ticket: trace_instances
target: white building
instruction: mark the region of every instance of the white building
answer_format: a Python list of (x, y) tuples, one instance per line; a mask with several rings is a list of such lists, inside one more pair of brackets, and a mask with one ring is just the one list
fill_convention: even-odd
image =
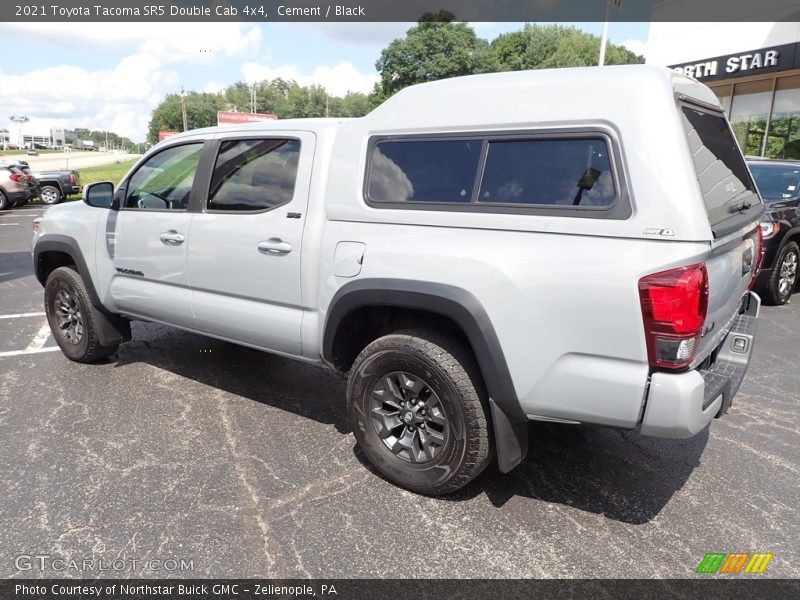
[[(779, 158), (800, 159), (800, 22), (758, 22), (765, 18), (779, 19), (786, 16), (779, 12), (763, 12), (770, 3), (762, 4), (755, 1), (752, 5), (752, 22), (710, 23), (685, 22), (685, 23), (651, 21), (646, 63), (670, 66), (707, 84), (718, 96), (730, 119), (740, 145), (747, 155)], [(671, 9), (685, 2), (691, 4), (692, 0), (673, 0), (668, 4)], [(653, 19), (659, 18), (658, 9), (654, 9)]]

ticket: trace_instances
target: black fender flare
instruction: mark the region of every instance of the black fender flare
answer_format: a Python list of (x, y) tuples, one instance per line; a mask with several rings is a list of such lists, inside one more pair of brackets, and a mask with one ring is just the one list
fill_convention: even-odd
[(792, 239), (794, 237), (800, 235), (800, 225), (792, 227), (787, 231), (783, 234), (781, 241), (776, 253), (776, 257), (783, 249)]
[(334, 341), (341, 322), (352, 310), (368, 306), (384, 306), (422, 310), (442, 315), (454, 321), (462, 330), (470, 344), (486, 384), (489, 395), (499, 468), (503, 472), (508, 472), (524, 458), (528, 450), (527, 418), (521, 408), (502, 348), (488, 314), (477, 298), (467, 290), (447, 284), (403, 279), (365, 278), (350, 282), (341, 287), (332, 298), (327, 312), (322, 343), (322, 355), (325, 360), (332, 364)]
[(33, 264), (36, 277), (43, 287), (46, 283), (46, 278), (40, 264), (41, 253), (53, 251), (66, 254), (71, 257), (83, 281), (92, 302), (95, 320), (98, 325), (98, 336), (102, 345), (107, 346), (112, 346), (131, 339), (130, 322), (107, 310), (101, 302), (84, 257), (77, 242), (72, 238), (58, 234), (45, 234), (37, 240), (33, 252)]

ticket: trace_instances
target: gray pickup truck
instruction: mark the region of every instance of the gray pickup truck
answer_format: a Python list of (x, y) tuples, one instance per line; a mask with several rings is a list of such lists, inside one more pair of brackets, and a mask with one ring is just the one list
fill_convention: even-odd
[(52, 207), (34, 224), (33, 259), (54, 337), (68, 359), (89, 364), (110, 355), (131, 335), (131, 319), (157, 322), (348, 373), (347, 408), (356, 440), (372, 464), (389, 480), (419, 493), (442, 494), (457, 490), (478, 475), (496, 456), (500, 472), (518, 465), (528, 450), (528, 420), (604, 425), (670, 439), (691, 437), (727, 412), (751, 362), (760, 299), (751, 291), (762, 252), (759, 223), (764, 207), (717, 97), (699, 81), (651, 65), (518, 72), (456, 78), (406, 88), (362, 119), (285, 120), (187, 131), (155, 146), (119, 181), (87, 184), (83, 201)]
[(81, 190), (79, 172), (76, 170), (56, 170), (52, 171), (45, 171), (35, 172), (34, 176), (38, 179), (41, 186), (41, 201), (45, 204), (51, 205), (60, 203), (65, 197), (71, 194), (78, 194)]

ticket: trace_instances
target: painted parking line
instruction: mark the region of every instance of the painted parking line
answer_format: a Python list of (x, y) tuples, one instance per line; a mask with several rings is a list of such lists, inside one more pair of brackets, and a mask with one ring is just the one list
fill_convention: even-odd
[(31, 317), (38, 317), (45, 316), (45, 312), (31, 312), (27, 313), (23, 313), (6, 315), (0, 315), (0, 319), (13, 319)]
[(50, 326), (46, 323), (40, 328), (27, 348), (23, 350), (0, 352), (0, 358), (7, 357), (56, 351), (61, 349), (57, 346), (51, 347), (44, 347), (44, 345), (48, 340), (51, 334)]
[(37, 350), (42, 348), (50, 337), (51, 331), (49, 326), (45, 321), (45, 323), (36, 334), (26, 350)]
[(6, 357), (10, 357), (22, 355), (36, 354), (41, 353), (51, 352), (60, 350), (61, 349), (57, 346), (53, 347), (47, 347), (36, 349), (29, 349), (17, 351), (12, 351), (0, 352), (0, 358)]
[(15, 226), (19, 225), (19, 223), (0, 223), (0, 226)]

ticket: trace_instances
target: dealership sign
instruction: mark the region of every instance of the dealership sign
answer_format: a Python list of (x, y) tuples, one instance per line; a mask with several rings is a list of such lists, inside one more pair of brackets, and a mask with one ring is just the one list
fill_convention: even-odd
[(241, 124), (265, 121), (276, 120), (278, 116), (271, 114), (251, 113), (224, 111), (217, 111), (217, 117), (218, 125), (233, 124)]
[(800, 67), (800, 43), (795, 43), (743, 52), (676, 65), (669, 66), (674, 70), (685, 75), (704, 81), (711, 81), (786, 70)]

